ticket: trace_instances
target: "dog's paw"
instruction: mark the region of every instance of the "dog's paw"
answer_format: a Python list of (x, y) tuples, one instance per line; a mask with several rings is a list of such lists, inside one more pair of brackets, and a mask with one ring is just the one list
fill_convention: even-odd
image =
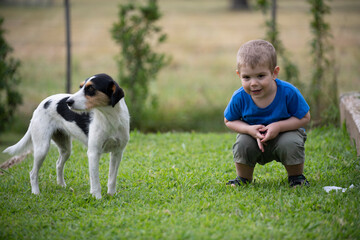
[(98, 193), (92, 193), (92, 196), (96, 198), (97, 199), (101, 199), (102, 197), (100, 192)]
[(39, 189), (32, 189), (32, 194), (37, 195), (41, 194), (40, 193)]
[(113, 196), (116, 192), (116, 187), (113, 185), (109, 185), (108, 187), (107, 194), (111, 196)]
[(60, 181), (58, 180), (57, 182), (59, 186), (60, 186), (65, 188), (66, 186), (66, 185), (65, 181)]
[(107, 194), (110, 196), (114, 196), (115, 195), (115, 191), (113, 192), (109, 192), (109, 190)]
[(40, 193), (39, 187), (37, 183), (31, 183), (31, 190), (32, 194), (39, 195), (37, 194), (41, 194)]

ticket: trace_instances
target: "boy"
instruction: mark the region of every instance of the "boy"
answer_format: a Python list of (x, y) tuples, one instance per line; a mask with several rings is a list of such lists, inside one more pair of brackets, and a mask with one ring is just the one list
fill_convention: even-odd
[(236, 141), (233, 147), (233, 152), (237, 175), (236, 179), (230, 181), (226, 184), (234, 186), (250, 183), (253, 178), (253, 173), (256, 163), (263, 165), (274, 160), (283, 163), (288, 174), (288, 180), (291, 187), (299, 185), (310, 185), (303, 174), (305, 156), (304, 151), (304, 144), (306, 140), (306, 136), (305, 131), (301, 127), (305, 126), (310, 120), (309, 106), (299, 91), (295, 87), (288, 83), (277, 79), (280, 69), (277, 65), (277, 59), (275, 50), (271, 43), (263, 40), (254, 40), (246, 43), (240, 47), (237, 56), (237, 71), (242, 83), (242, 87), (235, 91), (224, 113), (225, 123), (228, 128), (238, 133)]

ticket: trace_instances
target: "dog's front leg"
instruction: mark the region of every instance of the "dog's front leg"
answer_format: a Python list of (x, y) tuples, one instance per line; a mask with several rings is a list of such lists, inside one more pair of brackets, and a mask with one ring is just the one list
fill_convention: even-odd
[(90, 192), (95, 198), (100, 199), (101, 199), (101, 189), (99, 177), (99, 161), (101, 154), (101, 152), (100, 152), (95, 149), (93, 149), (89, 148), (87, 153), (88, 157), (89, 165), (90, 187)]
[(114, 195), (116, 191), (116, 180), (118, 172), (118, 169), (122, 158), (123, 152), (123, 150), (117, 150), (119, 151), (115, 151), (111, 152), (110, 162), (109, 167), (108, 186), (108, 194), (110, 195)]

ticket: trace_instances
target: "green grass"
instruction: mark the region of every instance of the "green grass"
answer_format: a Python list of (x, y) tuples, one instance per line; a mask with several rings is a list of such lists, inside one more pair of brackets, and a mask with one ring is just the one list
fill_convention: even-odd
[[(229, 1), (209, 0), (159, 0), (159, 5), (163, 16), (158, 23), (168, 35), (167, 41), (154, 49), (172, 57), (172, 63), (161, 71), (157, 80), (151, 84), (151, 94), (158, 94), (159, 108), (145, 124), (144, 130), (172, 130), (174, 125), (177, 130), (213, 131), (223, 127), (222, 120), (223, 112), (234, 91), (239, 88), (241, 84), (235, 72), (236, 52), (241, 44), (252, 39), (263, 38), (265, 34), (265, 18), (260, 11), (239, 12), (229, 11)], [(22, 81), (19, 89), (23, 95), (24, 103), (19, 109), (22, 115), (30, 116), (40, 101), (52, 94), (63, 92), (65, 88), (65, 47), (64, 10), (62, 1), (54, 1), (53, 7), (14, 7), (4, 6), (0, 7), (0, 15), (5, 18), (4, 27), (7, 31), (5, 36), (8, 42), (14, 49), (14, 56), (22, 62), (20, 70)], [(76, 91), (80, 82), (96, 73), (105, 72), (117, 79), (118, 71), (114, 57), (121, 51), (111, 37), (110, 30), (113, 23), (117, 21), (118, 5), (128, 0), (78, 0), (71, 3), (73, 75), (72, 93)], [(359, 41), (360, 37), (360, 0), (335, 0), (327, 2), (331, 7), (331, 13), (326, 19), (331, 27), (338, 71), (339, 93), (358, 90), (360, 71), (358, 64), (360, 57)], [(278, 0), (278, 17), (280, 36), (292, 60), (299, 68), (301, 81), (307, 85), (314, 69), (310, 51), (311, 33), (309, 25), (312, 18), (306, 1), (298, 1)], [(199, 112), (208, 123), (199, 122)], [(156, 117), (163, 121), (152, 121)], [(279, 72), (281, 79), (283, 71)], [(24, 121), (26, 127), (29, 121)], [(280, 68), (284, 67), (280, 61)]]
[[(306, 149), (307, 160), (305, 174), (312, 185), (308, 188), (289, 189), (284, 168), (279, 164), (274, 162), (263, 166), (257, 166), (254, 175), (256, 180), (254, 184), (239, 188), (226, 187), (224, 182), (235, 177), (231, 148), (236, 134), (210, 134), (188, 133), (144, 134), (134, 131), (119, 170), (117, 194), (112, 197), (106, 196), (106, 186), (108, 166), (108, 155), (103, 156), (100, 165), (100, 171), (103, 199), (99, 200), (90, 197), (87, 160), (85, 147), (74, 141), (73, 153), (65, 168), (65, 176), (67, 187), (63, 188), (56, 185), (55, 163), (58, 155), (56, 149), (52, 148), (40, 172), (40, 189), (42, 193), (38, 197), (31, 194), (28, 174), (32, 165), (32, 157), (10, 169), (0, 179), (0, 239), (252, 239), (360, 239), (360, 207), (360, 168), (359, 161), (346, 133), (341, 129), (330, 127), (309, 131)], [(349, 187), (352, 183), (356, 187), (343, 193), (325, 192), (322, 187), (331, 185)]]

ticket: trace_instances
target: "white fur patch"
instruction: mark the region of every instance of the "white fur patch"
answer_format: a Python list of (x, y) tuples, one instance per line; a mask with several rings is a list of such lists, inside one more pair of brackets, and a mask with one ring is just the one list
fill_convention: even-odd
[(72, 95), (69, 99), (74, 101), (74, 103), (71, 107), (71, 109), (76, 110), (84, 110), (88, 109), (86, 107), (87, 100), (85, 96), (84, 87), (77, 92)]
[(91, 81), (93, 79), (97, 77), (95, 76), (91, 76), (93, 77), (88, 78), (85, 82)]

